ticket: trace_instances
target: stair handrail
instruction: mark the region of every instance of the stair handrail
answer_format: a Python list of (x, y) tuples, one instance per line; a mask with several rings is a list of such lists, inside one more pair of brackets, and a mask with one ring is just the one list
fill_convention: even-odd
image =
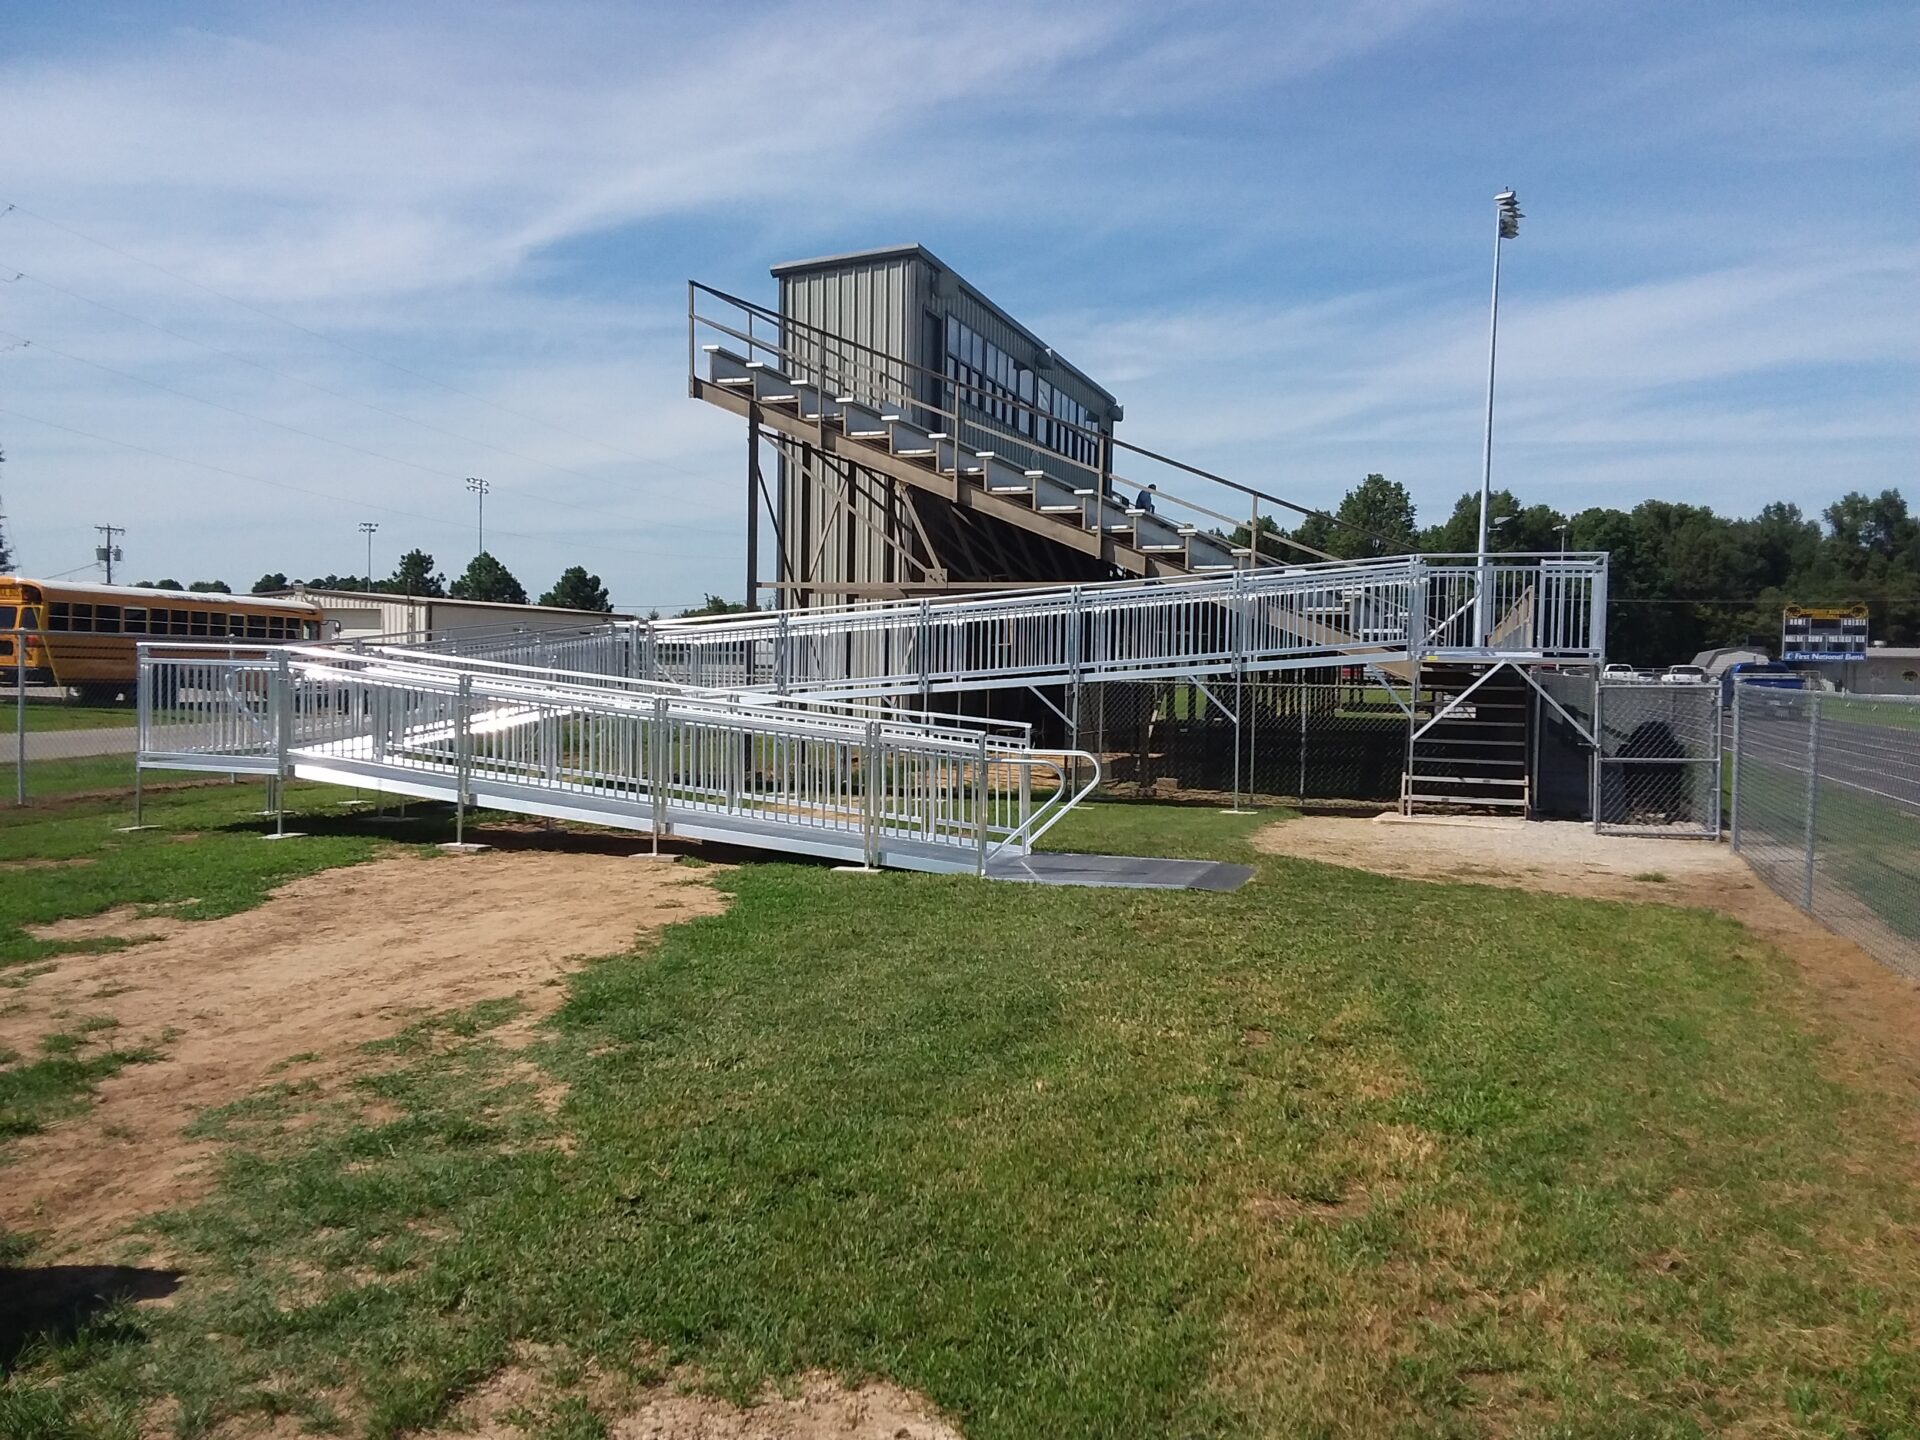
[[(1007, 762), (1026, 767), (1030, 774), (1042, 769), (1052, 771), (1058, 781), (1054, 792), (1016, 829), (989, 847), (989, 858), (1012, 849), (1025, 854), (1068, 813), (1097, 788), (1102, 773), (1098, 758), (1085, 750), (1068, 749), (1056, 751), (1037, 751), (1009, 757)], [(1070, 772), (1078, 772), (1078, 763), (1071, 765), (1067, 762), (1084, 762), (1089, 768), (1089, 779), (1060, 804), (1071, 781)]]
[[(690, 385), (701, 383), (697, 362), (700, 328), (745, 344), (749, 363), (761, 352), (776, 359), (785, 378), (825, 391), (832, 386), (840, 392), (830, 396), (903, 409), (938, 416), (956, 449), (956, 465), (965, 425), (1004, 446), (1031, 452), (1085, 474), (1088, 488), (1116, 503), (1126, 504), (1126, 495), (1148, 487), (1117, 473), (1112, 463), (1116, 447), (1234, 490), (1255, 502), (1247, 521), (1155, 488), (1156, 499), (1234, 526), (1249, 525), (1248, 568), (1291, 562), (1262, 552), (1259, 505), (1262, 501), (1307, 515), (1322, 513), (1117, 439), (1104, 430), (1070, 422), (1031, 402), (966, 383), (940, 369), (913, 362), (701, 282), (689, 280), (688, 363)], [(983, 396), (1021, 416), (1081, 436), (1096, 458), (1089, 464), (1027, 435), (961, 411), (961, 395)], [(824, 358), (816, 364), (785, 341), (795, 331), (816, 342), (850, 367), (835, 374)], [(742, 311), (747, 317), (746, 329), (700, 312), (701, 294)], [(952, 391), (952, 405), (933, 402), (893, 376), (897, 372), (931, 381), (938, 391)], [(1336, 558), (1276, 530), (1272, 539), (1322, 558)], [(847, 394), (857, 373), (876, 392), (869, 396)], [(756, 318), (778, 327), (782, 338), (773, 340), (755, 331)]]
[(691, 686), (672, 681), (529, 665), (465, 656), (421, 655), (404, 647), (382, 646), (371, 652), (396, 665), (412, 664), (423, 670), (491, 674), (501, 679), (581, 688), (597, 692), (628, 691), (649, 697), (663, 694), (671, 698), (701, 699), (761, 709), (804, 707), (806, 713), (858, 724), (867, 720), (970, 734), (983, 729), (991, 733), (1005, 731), (1024, 742), (1031, 742), (1032, 722), (845, 699), (820, 698), (739, 687)]

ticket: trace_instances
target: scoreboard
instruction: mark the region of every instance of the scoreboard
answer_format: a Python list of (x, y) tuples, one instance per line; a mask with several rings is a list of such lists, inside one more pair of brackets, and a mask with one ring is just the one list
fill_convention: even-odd
[(1864, 603), (1837, 607), (1811, 607), (1789, 606), (1783, 608), (1781, 659), (1785, 661), (1842, 661), (1863, 658), (1868, 652), (1869, 637), (1868, 608)]

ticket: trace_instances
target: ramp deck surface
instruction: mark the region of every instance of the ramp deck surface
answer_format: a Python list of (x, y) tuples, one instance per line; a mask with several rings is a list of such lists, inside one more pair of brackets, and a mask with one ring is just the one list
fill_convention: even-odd
[(1251, 866), (1212, 861), (1054, 852), (1039, 852), (990, 862), (985, 873), (991, 879), (1047, 885), (1110, 888), (1195, 890), (1225, 893), (1239, 889), (1254, 874)]

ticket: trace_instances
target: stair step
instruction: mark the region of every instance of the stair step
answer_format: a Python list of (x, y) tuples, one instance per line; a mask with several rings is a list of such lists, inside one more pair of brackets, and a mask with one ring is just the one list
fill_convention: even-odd
[(930, 459), (936, 455), (936, 448), (932, 437), (928, 432), (901, 419), (891, 417), (888, 422), (888, 440), (891, 453), (898, 458)]
[(881, 441), (887, 439), (889, 430), (886, 420), (879, 412), (865, 405), (852, 401), (842, 401), (843, 427), (849, 438), (872, 441)]
[(1407, 804), (1433, 804), (1465, 808), (1496, 807), (1525, 808), (1528, 803), (1525, 799), (1482, 797), (1467, 798), (1456, 796), (1421, 794), (1407, 794), (1403, 798)]

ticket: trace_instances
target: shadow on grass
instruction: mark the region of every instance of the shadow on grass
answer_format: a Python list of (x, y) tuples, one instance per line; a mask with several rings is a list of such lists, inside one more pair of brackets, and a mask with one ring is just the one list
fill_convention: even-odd
[(182, 1277), (181, 1271), (114, 1265), (57, 1265), (0, 1269), (0, 1373), (4, 1373), (25, 1351), (38, 1346), (65, 1343), (87, 1327), (98, 1333), (100, 1321), (113, 1308), (125, 1302), (163, 1298), (177, 1291)]

